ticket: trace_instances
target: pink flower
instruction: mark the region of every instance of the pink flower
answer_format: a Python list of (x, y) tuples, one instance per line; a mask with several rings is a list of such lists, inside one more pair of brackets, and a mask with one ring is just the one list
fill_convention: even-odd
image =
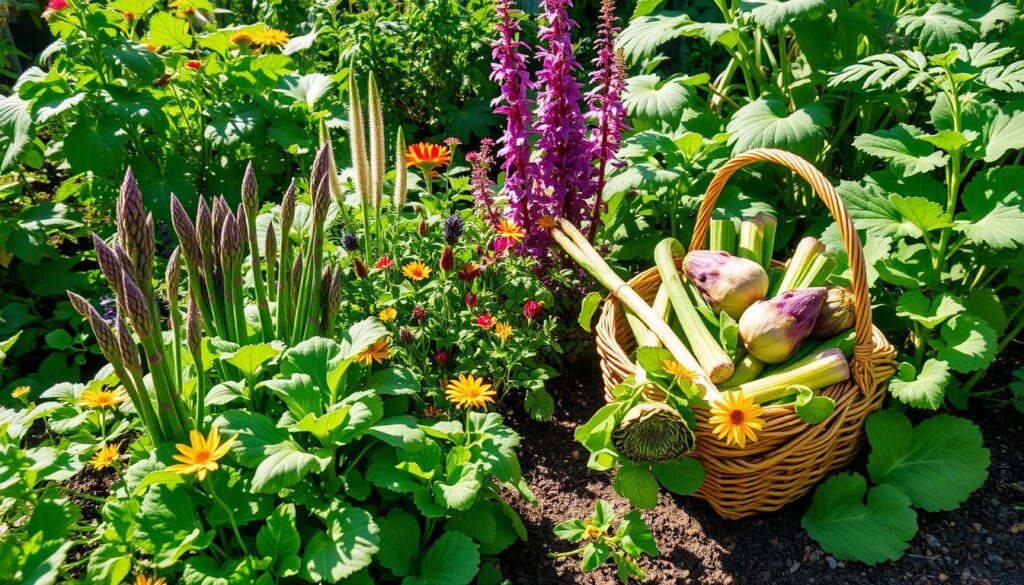
[(543, 307), (540, 303), (534, 300), (529, 300), (524, 303), (523, 312), (529, 322), (540, 316)]
[(49, 0), (46, 10), (55, 12), (69, 8), (69, 3), (65, 0)]
[(193, 69), (197, 69), (201, 68), (202, 64), (202, 62), (198, 60), (190, 60), (186, 62), (186, 66), (189, 68)]
[(386, 255), (379, 257), (379, 260), (375, 263), (374, 267), (379, 270), (385, 270), (394, 266), (395, 262)]
[(477, 317), (475, 324), (480, 327), (484, 329), (489, 329), (495, 325), (497, 321), (493, 316), (488, 313), (484, 313)]

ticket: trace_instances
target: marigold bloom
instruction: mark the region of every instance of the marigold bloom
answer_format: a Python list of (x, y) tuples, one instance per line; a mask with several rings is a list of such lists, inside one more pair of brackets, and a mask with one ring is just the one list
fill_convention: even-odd
[(29, 386), (24, 385), (15, 388), (10, 395), (15, 399), (19, 399), (27, 395), (31, 390)]
[(385, 270), (394, 266), (395, 262), (386, 255), (380, 257), (376, 263), (375, 262), (374, 268), (380, 270)]
[(172, 457), (181, 463), (167, 467), (167, 471), (183, 474), (196, 474), (200, 481), (204, 480), (208, 472), (213, 472), (219, 468), (218, 461), (225, 456), (236, 439), (238, 435), (236, 434), (222, 443), (217, 427), (212, 427), (207, 437), (205, 437), (195, 429), (190, 432), (190, 439), (191, 445), (177, 444), (178, 453)]
[(448, 382), (445, 394), (449, 401), (459, 408), (485, 408), (488, 403), (493, 403), (497, 395), (490, 384), (485, 382), (484, 378), (478, 378), (472, 375), (459, 374), (457, 379)]
[(542, 229), (548, 230), (553, 229), (556, 225), (556, 221), (553, 215), (545, 215), (538, 220), (536, 225)]
[(112, 409), (126, 400), (127, 396), (123, 388), (119, 387), (114, 390), (87, 390), (83, 391), (79, 399), (79, 404), (87, 408), (104, 409), (108, 408)]
[(697, 374), (694, 371), (684, 366), (675, 360), (664, 359), (661, 364), (664, 371), (673, 377), (688, 380), (693, 380)]
[(381, 321), (385, 322), (389, 322), (394, 320), (397, 316), (397, 310), (393, 307), (387, 307), (380, 310), (378, 317)]
[(450, 149), (446, 146), (429, 143), (418, 143), (408, 146), (406, 153), (406, 163), (407, 167), (417, 167), (422, 172), (434, 177), (434, 170), (439, 167), (449, 164), (451, 160), (451, 154)]
[(744, 447), (748, 439), (752, 442), (757, 442), (757, 436), (755, 432), (763, 429), (765, 421), (760, 417), (763, 413), (763, 408), (740, 391), (724, 392), (722, 399), (712, 404), (710, 411), (712, 415), (709, 419), (709, 424), (716, 425), (712, 431), (728, 444), (734, 443), (740, 447)]
[(374, 363), (380, 363), (391, 357), (390, 350), (391, 342), (389, 338), (382, 338), (358, 353), (355, 357), (355, 361), (362, 363), (367, 366), (371, 366)]
[(161, 577), (151, 576), (153, 577), (147, 577), (141, 574), (136, 576), (135, 585), (166, 585), (165, 579)]
[(520, 225), (503, 218), (495, 227), (498, 237), (494, 244), (494, 250), (500, 252), (521, 242), (525, 237), (526, 233)]
[(250, 45), (253, 41), (253, 36), (248, 33), (237, 33), (229, 36), (229, 42), (233, 44), (240, 45)]
[(99, 470), (112, 466), (120, 457), (119, 444), (108, 444), (99, 448), (90, 460), (90, 463), (94, 469)]
[(415, 261), (406, 264), (402, 270), (402, 274), (407, 278), (414, 281), (420, 281), (426, 279), (431, 274), (431, 269), (420, 261)]
[(283, 45), (289, 41), (289, 33), (278, 29), (271, 28), (267, 28), (262, 30), (251, 33), (252, 44), (258, 47), (277, 47)]
[(497, 322), (495, 318), (488, 313), (484, 313), (477, 317), (475, 321), (476, 325), (484, 329), (489, 329), (494, 326)]
[(512, 335), (513, 331), (511, 325), (504, 323), (497, 323), (494, 328), (494, 333), (500, 338), (502, 342), (506, 341)]
[(481, 274), (481, 265), (471, 261), (464, 264), (459, 270), (457, 274), (460, 279), (466, 282), (471, 281)]

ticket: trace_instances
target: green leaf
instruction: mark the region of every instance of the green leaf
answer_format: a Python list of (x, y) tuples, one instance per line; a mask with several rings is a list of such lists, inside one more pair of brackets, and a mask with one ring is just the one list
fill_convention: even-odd
[(769, 32), (773, 33), (796, 20), (814, 20), (836, 7), (837, 3), (833, 0), (741, 0), (740, 5), (742, 10), (749, 12), (754, 21)]
[(950, 381), (949, 367), (946, 362), (934, 359), (928, 359), (924, 364), (919, 374), (911, 363), (900, 363), (896, 376), (890, 380), (889, 390), (895, 398), (906, 404), (919, 408), (937, 409), (941, 406), (945, 393), (945, 389)]
[(873, 481), (893, 486), (908, 496), (914, 505), (928, 511), (952, 510), (958, 507), (972, 492), (981, 487), (986, 479), (990, 458), (990, 451), (983, 447), (981, 431), (975, 425), (966, 419), (943, 414), (926, 419), (913, 428), (909, 419), (899, 411), (887, 410), (870, 415), (866, 424), (867, 435), (872, 448), (868, 463), (868, 470)]
[(463, 465), (451, 474), (445, 482), (441, 482), (433, 484), (433, 490), (436, 500), (449, 508), (457, 510), (467, 510), (472, 506), (482, 486), (476, 465)]
[(642, 368), (649, 373), (656, 375), (666, 375), (662, 363), (664, 360), (675, 361), (671, 352), (663, 347), (651, 347), (645, 346), (636, 349), (636, 359), (640, 366)]
[(300, 76), (292, 75), (281, 77), (280, 86), (276, 91), (291, 97), (297, 102), (304, 104), (308, 110), (313, 111), (316, 104), (333, 89), (333, 80), (327, 75), (320, 73), (312, 73)]
[(0, 172), (5, 172), (21, 161), (31, 146), (34, 136), (32, 129), (32, 119), (30, 111), (30, 102), (22, 99), (16, 94), (0, 97)]
[(555, 526), (553, 530), (554, 534), (559, 538), (573, 542), (579, 542), (586, 536), (586, 526), (581, 519), (571, 519)]
[(88, 582), (97, 585), (121, 585), (131, 570), (133, 555), (114, 544), (104, 544), (99, 547), (89, 554), (89, 559), (86, 572)]
[(256, 466), (263, 462), (270, 449), (289, 440), (287, 431), (276, 426), (274, 422), (266, 416), (242, 410), (230, 410), (221, 415), (214, 423), (218, 428), (222, 437), (238, 436), (232, 448), (232, 452), (237, 456), (240, 463), (250, 467)]
[(378, 552), (380, 543), (379, 528), (369, 513), (359, 508), (341, 508), (336, 503), (326, 517), (327, 531), (315, 533), (309, 541), (303, 554), (303, 564), (310, 578), (314, 580), (335, 583), (370, 565), (373, 555)]
[(770, 94), (745, 105), (737, 111), (727, 125), (727, 131), (731, 133), (730, 141), (734, 154), (761, 147), (778, 148), (806, 154), (816, 149), (822, 142), (825, 128), (831, 124), (831, 118), (827, 107), (818, 103), (804, 105), (792, 112), (788, 111), (787, 99)]
[(257, 550), (262, 557), (269, 557), (272, 561), (271, 569), (276, 576), (284, 577), (295, 574), (301, 569), (301, 560), (298, 555), (301, 544), (301, 539), (295, 525), (296, 518), (294, 504), (282, 504), (267, 517), (265, 522), (258, 532), (256, 540)]
[[(859, 474), (841, 473), (830, 478), (816, 488), (812, 501), (801, 522), (808, 533), (826, 551), (841, 560), (855, 560), (871, 565), (900, 558), (917, 530), (917, 516), (910, 506), (910, 499), (895, 487), (885, 484), (873, 488), (868, 492), (865, 478)], [(867, 493), (867, 503), (863, 500)]]
[(628, 61), (633, 64), (653, 56), (659, 46), (683, 34), (682, 28), (692, 22), (689, 16), (678, 12), (662, 11), (656, 14), (642, 16), (632, 19), (627, 27), (618, 36), (617, 47), (623, 51)]
[(945, 151), (950, 153), (958, 151), (968, 144), (977, 137), (977, 133), (967, 131), (968, 135), (957, 131), (946, 129), (948, 130), (942, 130), (935, 134), (918, 136), (918, 139), (929, 143)]
[(705, 476), (705, 470), (700, 460), (692, 457), (685, 457), (676, 461), (662, 462), (653, 465), (652, 470), (659, 483), (669, 491), (679, 495), (690, 495), (696, 492), (702, 484)]
[(800, 387), (795, 402), (795, 410), (798, 416), (807, 424), (816, 424), (827, 420), (833, 414), (835, 407), (835, 403), (833, 399), (829, 397), (820, 395), (816, 396), (810, 388), (804, 387)]
[(311, 471), (318, 470), (331, 462), (306, 452), (296, 443), (292, 441), (286, 441), (267, 448), (265, 457), (255, 470), (252, 481), (252, 488), (255, 493), (275, 493), (300, 481)]
[(636, 507), (646, 509), (654, 508), (657, 502), (659, 487), (658, 481), (652, 473), (640, 465), (630, 462), (624, 462), (615, 475), (614, 486), (616, 493), (630, 500), (631, 504)]
[(955, 43), (969, 43), (978, 37), (979, 33), (977, 27), (971, 20), (971, 13), (963, 7), (942, 3), (929, 3), (926, 10), (922, 7), (917, 10), (915, 14), (906, 14), (897, 19), (897, 26), (908, 34), (916, 37), (922, 50), (934, 53), (948, 50)]
[(621, 537), (620, 543), (624, 551), (633, 558), (638, 558), (643, 553), (655, 558), (661, 554), (656, 542), (648, 526), (638, 510), (632, 510), (624, 516), (616, 531), (616, 537)]
[(987, 288), (979, 288), (972, 291), (964, 301), (964, 305), (967, 313), (983, 320), (1000, 336), (1006, 331), (1009, 322), (1004, 306), (994, 290)]
[(212, 108), (213, 116), (209, 123), (204, 127), (204, 138), (216, 147), (226, 147), (235, 145), (257, 134), (257, 130), (264, 125), (266, 119), (264, 114), (257, 106), (220, 106)]
[(184, 19), (178, 18), (167, 12), (160, 12), (149, 18), (149, 31), (146, 37), (146, 44), (167, 48), (171, 50), (187, 50), (191, 48), (192, 38), (188, 31), (190, 25)]
[(549, 392), (541, 386), (537, 388), (527, 388), (524, 406), (532, 419), (539, 421), (547, 421), (553, 416), (555, 407), (553, 398)]
[(591, 325), (593, 318), (603, 299), (603, 294), (596, 292), (591, 292), (585, 296), (581, 304), (581, 309), (578, 318), (578, 323), (580, 327), (589, 333), (591, 330)]
[(400, 508), (392, 508), (387, 517), (379, 520), (380, 530), (380, 551), (377, 557), (381, 565), (390, 570), (397, 576), (401, 577), (410, 574), (413, 570), (412, 561), (418, 556), (420, 549), (420, 527), (416, 518)]
[(937, 358), (947, 362), (952, 370), (962, 373), (969, 373), (987, 367), (995, 357), (997, 341), (995, 332), (985, 323), (973, 316), (962, 314), (949, 320), (942, 326), (941, 333), (942, 340), (934, 342), (938, 349)]
[(401, 415), (382, 420), (373, 426), (367, 433), (394, 447), (404, 448), (424, 442), (427, 438), (425, 432), (419, 428), (417, 420), (413, 416)]
[(626, 93), (623, 102), (629, 114), (635, 117), (654, 119), (668, 119), (674, 117), (678, 119), (684, 106), (689, 102), (692, 96), (692, 91), (673, 78), (661, 79), (658, 75), (650, 74), (631, 77), (626, 81)]
[(74, 343), (74, 339), (65, 329), (56, 329), (46, 334), (45, 340), (48, 347), (58, 350), (66, 350)]
[(889, 237), (898, 238), (907, 236), (920, 237), (921, 233), (917, 227), (904, 219), (890, 199), (885, 189), (878, 185), (869, 182), (861, 183), (846, 181), (841, 181), (837, 189), (858, 229), (866, 230), (869, 236), (885, 238)]
[(921, 197), (905, 197), (894, 194), (889, 197), (895, 209), (908, 221), (922, 232), (928, 232), (952, 226), (952, 219), (943, 209), (940, 205)]
[(415, 374), (409, 369), (403, 366), (391, 366), (391, 367), (374, 372), (366, 384), (366, 389), (372, 389), (380, 396), (393, 395), (412, 395), (418, 393), (420, 389), (420, 384)]
[(259, 343), (261, 344), (249, 345), (244, 346), (227, 358), (226, 361), (241, 370), (243, 374), (250, 376), (254, 376), (259, 372), (260, 368), (263, 364), (279, 355), (280, 351), (276, 347), (269, 343)]
[(280, 369), (283, 375), (304, 374), (310, 377), (316, 387), (325, 394), (331, 391), (331, 387), (328, 380), (328, 374), (341, 360), (341, 349), (335, 341), (319, 337), (314, 337), (303, 341), (284, 352)]
[(62, 150), (73, 172), (78, 173), (90, 171), (103, 177), (111, 178), (123, 172), (124, 156), (124, 145), (127, 139), (127, 135), (118, 120), (108, 117), (102, 117), (97, 120), (86, 118), (79, 119), (70, 129), (64, 139)]
[(380, 321), (374, 318), (369, 318), (355, 324), (341, 336), (339, 343), (340, 355), (345, 359), (350, 359), (380, 339), (388, 335), (388, 331)]
[(1021, 193), (1024, 186), (1024, 168), (1017, 166), (991, 168), (972, 179), (964, 188), (962, 199), (966, 212), (958, 215), (956, 228), (972, 240), (999, 249), (1016, 247), (1024, 243), (1024, 198)]
[(905, 124), (901, 124), (890, 130), (881, 130), (868, 134), (862, 134), (856, 137), (853, 143), (855, 147), (865, 153), (885, 160), (900, 173), (908, 176), (932, 171), (937, 168), (944, 167), (948, 157), (940, 151), (935, 150), (931, 144), (917, 138), (925, 133), (918, 128)]
[(458, 531), (447, 531), (435, 542), (423, 557), (418, 577), (403, 579), (403, 585), (467, 585), (472, 582), (479, 570), (480, 556), (478, 548), (471, 538)]
[(896, 314), (899, 316), (906, 317), (922, 325), (927, 329), (933, 329), (947, 320), (963, 312), (964, 308), (961, 299), (946, 293), (940, 293), (930, 300), (919, 290), (908, 290), (899, 297)]

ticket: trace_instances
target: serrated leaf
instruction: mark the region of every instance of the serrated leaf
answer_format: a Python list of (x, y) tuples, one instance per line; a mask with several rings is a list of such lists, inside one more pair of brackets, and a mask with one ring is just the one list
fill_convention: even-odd
[(769, 32), (773, 33), (795, 20), (813, 20), (837, 6), (838, 3), (833, 0), (741, 0), (740, 5), (742, 10), (749, 12), (754, 21)]
[(984, 161), (991, 163), (996, 162), (1008, 152), (1024, 148), (1024, 111), (1018, 111), (1011, 116), (1003, 112), (999, 112), (985, 127), (984, 136), (985, 140), (984, 151)]
[(977, 133), (970, 131), (963, 133), (952, 130), (942, 130), (934, 134), (918, 136), (918, 140), (922, 140), (947, 152), (951, 152), (958, 151), (971, 142), (977, 137)]
[(478, 546), (471, 538), (458, 531), (446, 531), (430, 548), (423, 557), (417, 578), (403, 580), (404, 585), (469, 585), (479, 571), (480, 555)]
[(737, 111), (727, 125), (727, 131), (731, 133), (729, 141), (735, 154), (755, 148), (778, 148), (803, 153), (813, 150), (822, 140), (825, 128), (830, 125), (831, 119), (828, 108), (820, 103), (809, 104), (797, 109), (793, 113), (788, 111), (787, 100), (778, 96), (770, 95), (758, 99), (745, 105)]
[(692, 91), (674, 79), (662, 79), (657, 75), (651, 74), (637, 76), (628, 78), (626, 82), (626, 92), (623, 102), (628, 112), (633, 116), (654, 119), (670, 118), (679, 116), (683, 108), (690, 100), (692, 96)]
[(160, 12), (149, 18), (149, 30), (146, 37), (146, 44), (167, 48), (173, 50), (188, 50), (192, 44), (192, 36), (188, 33), (189, 26), (188, 22), (167, 12)]
[(918, 228), (903, 218), (889, 198), (885, 190), (876, 184), (841, 181), (837, 190), (846, 205), (847, 209), (857, 228), (866, 230), (870, 237), (891, 237), (896, 238), (908, 236), (920, 237), (920, 232)]
[(962, 199), (966, 212), (957, 216), (958, 222), (956, 228), (971, 239), (998, 249), (1014, 247), (1024, 243), (1024, 198), (1021, 191), (1024, 187), (1024, 167), (1012, 166), (994, 168), (974, 177), (964, 189)]
[(922, 232), (927, 232), (953, 226), (952, 219), (938, 204), (921, 197), (904, 197), (896, 194), (890, 196), (890, 201), (899, 213)]
[(629, 24), (619, 35), (617, 41), (617, 48), (621, 49), (630, 63), (634, 64), (641, 60), (653, 56), (659, 46), (681, 35), (683, 27), (691, 22), (690, 17), (683, 13), (664, 11), (656, 14), (632, 19)]
[(658, 481), (652, 473), (643, 467), (631, 462), (626, 462), (617, 470), (614, 480), (614, 490), (620, 495), (629, 499), (630, 503), (637, 508), (650, 509), (656, 507), (659, 488)]
[(247, 345), (242, 347), (225, 360), (236, 367), (248, 376), (255, 376), (259, 371), (263, 364), (277, 356), (281, 352), (276, 347), (269, 343), (259, 343), (261, 344)]
[(868, 491), (865, 478), (859, 474), (842, 473), (831, 477), (816, 488), (810, 506), (800, 522), (810, 535), (826, 551), (841, 560), (856, 560), (871, 565), (885, 561), (898, 559), (906, 549), (917, 530), (917, 514), (910, 508), (911, 500), (898, 489), (889, 485), (880, 485)]
[(913, 14), (906, 14), (897, 19), (897, 26), (908, 34), (916, 37), (922, 49), (929, 52), (938, 52), (946, 50), (955, 43), (969, 43), (978, 37), (979, 33), (977, 26), (971, 20), (971, 13), (963, 7), (942, 3), (929, 3), (926, 9), (922, 6)]
[(410, 574), (413, 570), (412, 561), (418, 556), (420, 548), (420, 527), (416, 518), (400, 508), (393, 508), (386, 518), (382, 518), (378, 521), (380, 528), (380, 551), (377, 557), (381, 565), (390, 570), (397, 576), (401, 577)]
[(946, 361), (952, 370), (962, 373), (968, 373), (982, 369), (988, 366), (995, 357), (997, 340), (995, 332), (985, 323), (973, 316), (962, 314), (947, 321), (942, 327), (941, 331), (942, 343), (935, 342), (940, 346), (937, 353), (938, 359)]
[(867, 436), (872, 448), (868, 463), (868, 470), (873, 481), (894, 486), (907, 495), (914, 505), (928, 511), (952, 510), (959, 506), (973, 491), (981, 487), (987, 477), (990, 454), (982, 445), (982, 436), (977, 426), (965, 419), (943, 414), (926, 419), (913, 428), (909, 419), (899, 411), (887, 410), (870, 415), (866, 423)]
[(554, 399), (546, 389), (541, 388), (528, 388), (526, 392), (525, 404), (524, 405), (531, 418), (538, 421), (548, 421), (554, 414)]
[(303, 564), (310, 577), (315, 581), (337, 582), (368, 566), (372, 561), (372, 557), (379, 549), (380, 537), (379, 528), (369, 513), (359, 508), (334, 508), (328, 514), (326, 519), (327, 531), (315, 533), (307, 545), (303, 555)]
[(274, 574), (283, 577), (297, 573), (301, 566), (301, 560), (298, 555), (302, 541), (295, 526), (295, 509), (294, 504), (283, 504), (267, 517), (264, 524), (259, 530), (256, 540), (257, 550), (261, 556), (270, 558), (272, 562), (271, 567)]
[(921, 324), (928, 329), (932, 329), (940, 325), (945, 321), (962, 312), (964, 307), (960, 299), (946, 293), (940, 293), (931, 299), (927, 297), (919, 290), (910, 290), (903, 293), (898, 300), (896, 315), (909, 318)]
[(890, 380), (889, 390), (892, 395), (903, 403), (919, 408), (937, 409), (941, 406), (950, 377), (948, 364), (942, 360), (928, 359), (918, 374), (912, 364), (906, 363), (901, 363), (895, 377)]
[(940, 151), (936, 151), (933, 146), (916, 137), (923, 135), (923, 131), (913, 126), (901, 124), (890, 130), (880, 130), (870, 134), (861, 134), (854, 139), (853, 146), (866, 153), (885, 160), (901, 173), (905, 175), (912, 175), (929, 172), (945, 165), (948, 157)]
[(73, 171), (77, 173), (89, 171), (108, 178), (123, 172), (124, 156), (124, 145), (127, 139), (127, 134), (117, 120), (105, 117), (98, 120), (85, 118), (79, 119), (66, 134), (62, 150)]

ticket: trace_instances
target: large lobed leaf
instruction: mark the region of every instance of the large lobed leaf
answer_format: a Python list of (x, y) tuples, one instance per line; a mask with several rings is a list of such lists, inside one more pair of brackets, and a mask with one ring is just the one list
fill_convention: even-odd
[(832, 122), (828, 108), (821, 104), (808, 104), (789, 113), (786, 99), (778, 96), (765, 96), (744, 106), (734, 114), (727, 126), (727, 131), (731, 133), (730, 141), (734, 154), (761, 147), (778, 148), (806, 154), (814, 150), (822, 141), (826, 127)]

